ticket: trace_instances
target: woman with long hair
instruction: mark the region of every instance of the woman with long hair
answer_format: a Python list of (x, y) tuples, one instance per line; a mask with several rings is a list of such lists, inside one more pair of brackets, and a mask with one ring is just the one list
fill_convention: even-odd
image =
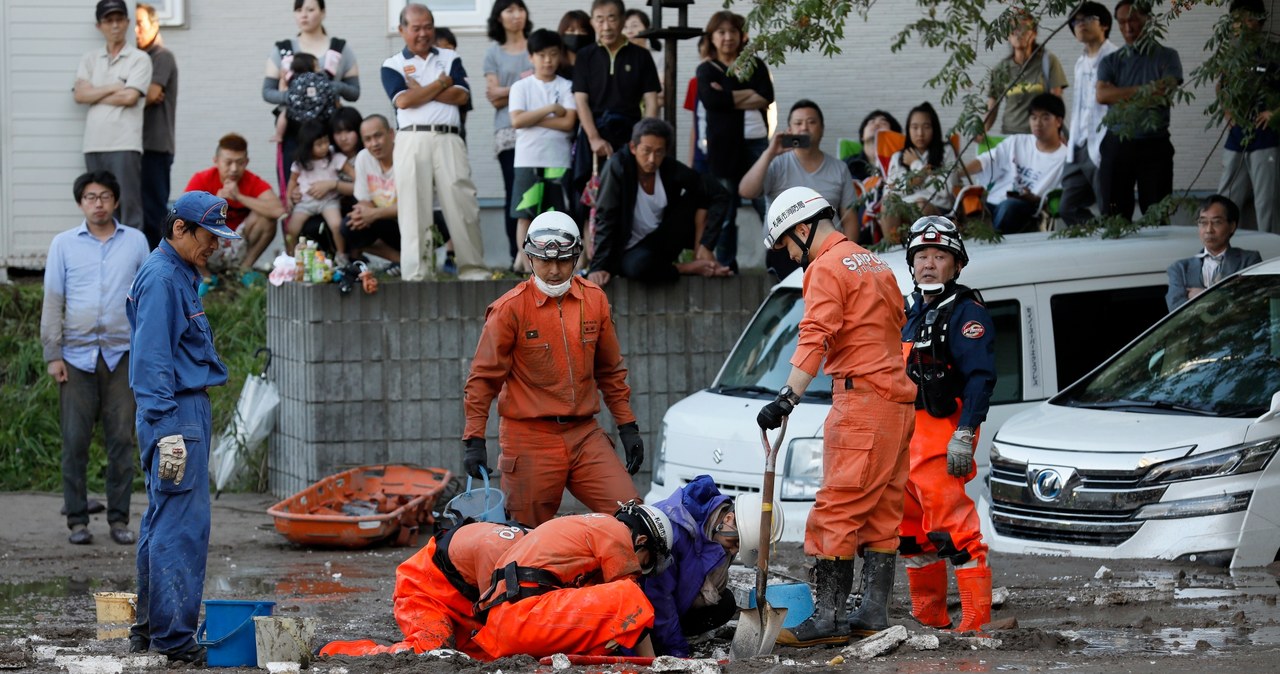
[[(325, 0), (294, 0), (293, 9), (298, 31), (297, 36), (276, 42), (266, 64), (262, 93), (264, 101), (277, 106), (277, 114), (285, 114), (283, 107), (286, 102), (288, 74), (294, 54), (305, 53), (315, 56), (322, 71), (333, 81), (333, 87), (341, 99), (352, 102), (358, 100), (360, 93), (358, 64), (354, 52), (344, 39), (328, 36), (323, 24), (325, 16)], [(300, 125), (297, 121), (290, 120), (279, 146), (277, 157), (277, 174), (281, 194), (287, 193), (288, 172), (296, 147), (296, 138)]]
[(560, 69), (558, 75), (572, 81), (577, 52), (583, 48), (595, 42), (595, 32), (590, 20), (590, 16), (583, 10), (572, 10), (567, 12), (562, 16), (557, 30), (562, 40), (562, 56)]
[(891, 155), (886, 182), (886, 207), (879, 219), (883, 238), (893, 243), (900, 242), (899, 230), (903, 222), (903, 205), (909, 210), (913, 209), (911, 221), (925, 215), (938, 215), (948, 212), (954, 202), (953, 191), (957, 184), (955, 170), (944, 175), (946, 139), (937, 112), (930, 103), (926, 102), (911, 109), (907, 117), (906, 140), (905, 148)]
[[(744, 17), (729, 11), (719, 11), (712, 15), (706, 26), (707, 39), (702, 42), (704, 61), (697, 67), (698, 99), (706, 110), (707, 158), (711, 174), (733, 197), (715, 251), (718, 262), (737, 272), (737, 234), (736, 219), (738, 186), (743, 174), (768, 149), (770, 125), (768, 111), (775, 98), (770, 72), (764, 62), (754, 56), (752, 74), (745, 80), (731, 73), (747, 42)], [(764, 216), (763, 201), (753, 203), (762, 220)]]
[(988, 131), (993, 127), (997, 112), (997, 101), (1002, 92), (1005, 96), (1000, 132), (1005, 135), (1030, 133), (1030, 103), (1037, 95), (1048, 92), (1061, 97), (1068, 80), (1058, 58), (1037, 42), (1037, 20), (1032, 16), (1021, 11), (1008, 37), (1011, 53), (993, 69), (987, 102), (987, 113), (983, 124)]
[(509, 255), (515, 259), (519, 244), (516, 240), (516, 219), (511, 216), (516, 131), (511, 124), (508, 108), (508, 102), (511, 86), (518, 80), (532, 73), (532, 65), (527, 48), (527, 39), (532, 27), (524, 0), (497, 0), (493, 5), (488, 21), (488, 35), (493, 42), (488, 48), (484, 57), (483, 70), (486, 83), (486, 97), (495, 109), (494, 126), (495, 137), (494, 150), (501, 168), (504, 187), (504, 210), (505, 230), (509, 244)]

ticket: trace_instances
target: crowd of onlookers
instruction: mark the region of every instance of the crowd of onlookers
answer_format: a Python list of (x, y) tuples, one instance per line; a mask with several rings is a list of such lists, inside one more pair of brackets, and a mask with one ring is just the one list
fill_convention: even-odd
[[(725, 10), (712, 14), (698, 47), (701, 58), (683, 103), (692, 113), (686, 162), (674, 158), (675, 132), (659, 116), (663, 60), (658, 41), (645, 38), (649, 16), (616, 0), (594, 0), (588, 11), (568, 11), (555, 30), (533, 30), (525, 0), (498, 0), (492, 5), (481, 78), (470, 77), (456, 50), (456, 41), (423, 4), (407, 4), (398, 21), (404, 48), (384, 60), (377, 75), (395, 114), (362, 116), (354, 106), (362, 94), (360, 67), (349, 43), (324, 29), (325, 0), (294, 0), (297, 35), (274, 43), (265, 67), (261, 96), (276, 113), (274, 173), (261, 176), (247, 170), (249, 150), (244, 137), (230, 132), (216, 142), (212, 167), (191, 177), (184, 189), (208, 191), (229, 200), (228, 222), (244, 239), (224, 247), (202, 271), (202, 293), (229, 275), (248, 285), (263, 279), (252, 267), (281, 229), (289, 252), (301, 237), (319, 242), (340, 265), (370, 254), (386, 259), (408, 281), (450, 274), (464, 280), (488, 278), (468, 150), (492, 150), (502, 170), (505, 232), (512, 272), (530, 271), (521, 247), (530, 220), (549, 209), (571, 213), (587, 241), (580, 272), (602, 285), (616, 275), (659, 284), (684, 274), (729, 275), (738, 271), (738, 212), (742, 198), (763, 218), (768, 201), (790, 186), (811, 186), (837, 208), (841, 230), (864, 244), (899, 241), (901, 230), (921, 215), (988, 218), (1001, 233), (1028, 231), (1054, 218), (1076, 225), (1098, 214), (1132, 217), (1136, 205), (1145, 211), (1172, 192), (1174, 146), (1169, 135), (1170, 92), (1184, 81), (1178, 53), (1143, 35), (1151, 19), (1142, 1), (1121, 0), (1112, 8), (1083, 1), (1068, 20), (1081, 49), (1071, 76), (1038, 39), (1037, 21), (1029, 15), (1018, 17), (1008, 37), (1009, 53), (992, 72), (984, 127), (974, 159), (961, 159), (965, 139), (948, 136), (935, 108), (926, 101), (900, 119), (881, 109), (867, 115), (847, 157), (823, 149), (825, 117), (817, 101), (795, 100), (774, 133), (776, 104), (771, 70), (759, 59), (738, 63), (748, 40), (744, 17)], [(119, 185), (118, 217), (157, 245), (169, 201), (179, 74), (173, 54), (164, 47), (153, 6), (137, 3), (135, 49), (125, 37), (130, 23), (123, 0), (100, 0), (95, 17), (107, 44), (85, 54), (76, 77), (75, 101), (89, 106), (84, 137), (86, 169), (111, 172)], [(1271, 122), (1280, 85), (1274, 49), (1261, 49), (1252, 109), (1224, 108), (1229, 123), (1220, 191), (1242, 206), (1252, 202), (1260, 229), (1275, 227), (1277, 133)], [(481, 92), (493, 109), (493, 142), (466, 140), (466, 117)], [(1260, 32), (1267, 10), (1261, 0), (1232, 0), (1230, 10), (1241, 33)], [(1108, 107), (1137, 98), (1154, 99), (1141, 123), (1103, 126)], [(772, 252), (765, 263), (777, 274), (786, 275), (795, 264)], [(1112, 42), (1113, 26), (1124, 42)]]

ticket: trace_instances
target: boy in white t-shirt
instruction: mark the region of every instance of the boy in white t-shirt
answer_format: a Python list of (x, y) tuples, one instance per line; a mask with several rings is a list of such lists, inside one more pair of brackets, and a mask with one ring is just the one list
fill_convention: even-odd
[[(577, 124), (577, 111), (570, 81), (558, 75), (562, 41), (555, 31), (540, 29), (531, 33), (527, 41), (534, 72), (532, 76), (519, 80), (511, 86), (508, 102), (512, 126), (516, 129), (512, 216), (517, 218), (517, 242), (524, 242), (530, 221), (540, 213), (551, 210), (568, 211), (569, 202), (564, 178), (570, 165), (572, 140)], [(519, 246), (512, 269), (520, 273), (531, 272), (530, 262)]]
[(1065, 106), (1061, 98), (1051, 93), (1035, 96), (1030, 105), (1031, 134), (1011, 134), (993, 148), (967, 164), (965, 169), (971, 174), (976, 174), (975, 182), (991, 186), (987, 195), (987, 207), (993, 214), (993, 227), (1003, 234), (1031, 231), (1041, 200), (1047, 194), (1060, 186), (1068, 151), (1062, 137), (1062, 131)]

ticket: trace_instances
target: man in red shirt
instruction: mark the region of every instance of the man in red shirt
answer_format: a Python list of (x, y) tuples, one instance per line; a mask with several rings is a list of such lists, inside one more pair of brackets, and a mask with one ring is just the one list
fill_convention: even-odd
[[(220, 138), (214, 157), (214, 166), (193, 175), (184, 192), (205, 191), (227, 200), (228, 208), (226, 219), (227, 225), (243, 237), (243, 256), (239, 263), (240, 281), (247, 286), (261, 278), (261, 274), (253, 271), (252, 267), (274, 237), (277, 220), (285, 214), (283, 205), (268, 183), (247, 169), (248, 161), (247, 142), (240, 134), (230, 133)], [(206, 268), (200, 268), (202, 279), (199, 292), (201, 296), (217, 285), (217, 278)], [(221, 250), (223, 257), (231, 254), (226, 250)], [(231, 268), (233, 264), (229, 260), (226, 267)]]
[[(766, 247), (784, 251), (805, 270), (802, 290), (805, 306), (790, 374), (777, 399), (761, 409), (757, 420), (761, 429), (775, 429), (788, 416), (816, 375), (820, 364), (833, 381), (831, 408), (824, 425), (823, 481), (806, 525), (805, 553), (815, 557), (815, 612), (810, 618), (778, 635), (779, 645), (802, 646), (849, 641), (850, 636), (867, 636), (888, 627), (887, 607), (892, 589), (909, 463), (909, 444), (915, 422), (916, 385), (906, 376), (899, 339), (906, 321), (901, 291), (889, 266), (876, 255), (849, 240), (834, 228), (835, 209), (817, 192), (807, 187), (792, 187), (774, 199), (768, 213)], [(855, 556), (864, 557), (862, 599), (855, 613), (846, 617), (845, 602), (853, 582)]]

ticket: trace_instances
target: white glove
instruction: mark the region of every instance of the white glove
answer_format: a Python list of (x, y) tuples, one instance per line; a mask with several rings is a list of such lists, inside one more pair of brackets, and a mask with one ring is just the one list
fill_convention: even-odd
[(973, 445), (974, 433), (972, 429), (967, 427), (960, 427), (955, 432), (947, 445), (947, 465), (949, 474), (958, 477), (965, 477), (970, 473), (973, 467)]
[(180, 484), (184, 476), (187, 457), (185, 442), (181, 435), (170, 435), (159, 440), (158, 447), (160, 453), (158, 475), (161, 480), (172, 480), (175, 485)]

